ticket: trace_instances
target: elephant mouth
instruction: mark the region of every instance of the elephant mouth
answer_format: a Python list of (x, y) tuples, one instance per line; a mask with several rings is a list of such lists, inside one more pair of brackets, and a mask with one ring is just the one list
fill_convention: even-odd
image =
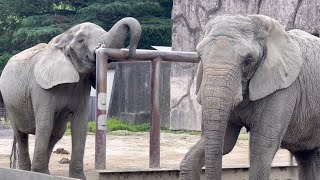
[(88, 55), (86, 57), (85, 55), (84, 61), (86, 65), (84, 65), (90, 68), (88, 69), (94, 69), (96, 66), (96, 55), (94, 52), (91, 59)]
[(94, 65), (95, 65), (96, 61), (96, 55), (95, 51), (101, 47), (103, 47), (103, 44), (101, 43), (99, 43), (94, 50), (92, 54), (93, 54), (93, 58), (90, 58), (87, 54), (86, 59), (87, 61)]

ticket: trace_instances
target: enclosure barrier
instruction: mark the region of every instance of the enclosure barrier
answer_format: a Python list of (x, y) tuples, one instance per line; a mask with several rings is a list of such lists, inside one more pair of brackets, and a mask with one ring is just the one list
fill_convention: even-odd
[(141, 61), (151, 61), (151, 107), (150, 138), (149, 161), (149, 168), (160, 168), (160, 83), (160, 76), (161, 62), (164, 61), (177, 62), (196, 63), (200, 60), (197, 53), (193, 52), (166, 51), (150, 50), (136, 50), (136, 54), (129, 60), (127, 58), (129, 53), (129, 49), (100, 48), (96, 50), (96, 88), (97, 92), (96, 111), (96, 127), (95, 150), (95, 169), (106, 169), (106, 123), (105, 121), (107, 117), (106, 95), (107, 85), (107, 63), (109, 59), (128, 62)]

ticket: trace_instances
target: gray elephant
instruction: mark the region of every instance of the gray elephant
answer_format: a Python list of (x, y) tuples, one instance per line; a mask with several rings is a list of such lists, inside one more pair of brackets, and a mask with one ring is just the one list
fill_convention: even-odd
[[(75, 26), (54, 38), (47, 44), (39, 44), (12, 57), (8, 62), (1, 75), (0, 82), (0, 88), (9, 118), (12, 123), (14, 134), (18, 144), (18, 168), (24, 170), (30, 170), (45, 173), (49, 173), (48, 164), (52, 150), (57, 141), (61, 139), (66, 129), (67, 122), (71, 121), (72, 149), (71, 160), (69, 168), (69, 176), (79, 178), (85, 178), (83, 170), (83, 160), (87, 128), (87, 118), (88, 104), (91, 86), (95, 86), (95, 50), (102, 44), (106, 47), (121, 48), (128, 32), (131, 34), (129, 48), (129, 54), (133, 56), (140, 38), (141, 31), (141, 27), (138, 21), (133, 18), (123, 18), (114, 25), (108, 33), (99, 26), (92, 23), (83, 23)], [(31, 165), (28, 149), (28, 134), (35, 134), (35, 146), (33, 160)]]
[(250, 133), (250, 169), (249, 176), (250, 180), (269, 179), (272, 160), (279, 147), (289, 150), (297, 160), (299, 172), (299, 179), (311, 180), (320, 178), (320, 70), (320, 39), (301, 30), (293, 30), (286, 32), (279, 22), (266, 16), (261, 15), (241, 16), (222, 15), (213, 18), (208, 22), (204, 38), (197, 46), (197, 51), (201, 59), (199, 65), (196, 86), (197, 100), (202, 106), (202, 115), (204, 126), (204, 135), (198, 143), (192, 147), (183, 160), (180, 165), (181, 170), (180, 179), (198, 179), (201, 167), (206, 165), (206, 179), (221, 179), (222, 167), (222, 155), (230, 152), (234, 147), (241, 128), (245, 127)]

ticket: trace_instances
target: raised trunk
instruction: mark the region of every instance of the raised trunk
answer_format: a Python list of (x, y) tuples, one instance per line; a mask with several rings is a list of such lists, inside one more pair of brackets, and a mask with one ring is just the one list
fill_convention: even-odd
[[(204, 83), (202, 94), (202, 116), (204, 123), (205, 147), (206, 171), (206, 175), (207, 179), (221, 179), (222, 165), (222, 155), (223, 151), (224, 139), (226, 128), (227, 123), (231, 110), (235, 104), (235, 102), (237, 95), (236, 91), (238, 87), (237, 79), (237, 75), (229, 75), (233, 73), (224, 73), (227, 75), (221, 75), (221, 69), (216, 70), (210, 69), (210, 72), (205, 72)], [(215, 71), (215, 74), (211, 73)], [(216, 72), (219, 72), (218, 76)]]

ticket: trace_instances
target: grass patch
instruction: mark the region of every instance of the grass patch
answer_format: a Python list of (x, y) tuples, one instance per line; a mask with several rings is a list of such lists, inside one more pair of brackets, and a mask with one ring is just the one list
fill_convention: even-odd
[[(147, 123), (139, 125), (130, 125), (124, 122), (118, 117), (111, 117), (113, 118), (108, 118), (106, 122), (107, 127), (107, 131), (109, 135), (122, 136), (127, 136), (133, 134), (130, 132), (149, 132), (150, 128), (150, 127), (149, 123)], [(161, 128), (161, 132), (164, 133), (182, 134), (197, 135), (201, 135), (201, 131), (178, 130), (171, 130), (167, 128)], [(96, 130), (96, 123), (94, 122), (88, 122), (88, 134), (95, 134)], [(67, 129), (65, 133), (65, 135), (70, 135), (71, 133), (71, 126), (70, 121), (67, 125)], [(118, 130), (123, 130), (128, 132), (118, 132)]]
[(96, 131), (96, 123), (94, 122), (88, 122), (88, 132), (93, 133), (97, 132)]
[(238, 137), (238, 140), (248, 140), (249, 138), (249, 134), (247, 133), (240, 133)]
[(11, 122), (10, 120), (4, 118), (0, 118), (0, 124), (1, 128), (6, 128), (4, 129), (8, 128), (11, 128), (12, 127)]
[[(149, 131), (150, 127), (149, 128), (149, 123), (147, 123), (140, 125), (128, 125), (128, 124), (123, 122), (120, 118), (116, 117), (111, 117), (113, 118), (108, 118), (106, 122), (107, 126), (107, 132), (111, 132), (119, 130), (125, 130), (131, 132), (144, 132)], [(96, 130), (96, 123), (94, 122), (88, 122), (88, 134), (95, 134)], [(67, 124), (67, 128), (65, 134), (66, 135), (70, 135), (71, 133), (71, 124), (69, 121)], [(112, 135), (130, 135), (127, 133), (128, 134), (120, 133), (112, 133)]]
[(166, 128), (164, 129), (162, 129), (161, 132), (166, 133), (181, 134), (198, 135), (201, 135), (201, 131), (184, 130), (170, 130)]
[(149, 123), (147, 123), (140, 125), (129, 125), (123, 122), (120, 118), (116, 117), (112, 117), (107, 120), (107, 131), (110, 132), (120, 130), (126, 130), (132, 132), (144, 132), (149, 131), (150, 127)]
[(64, 135), (69, 136), (71, 135), (71, 129), (69, 128), (70, 129), (67, 128), (64, 134)]

